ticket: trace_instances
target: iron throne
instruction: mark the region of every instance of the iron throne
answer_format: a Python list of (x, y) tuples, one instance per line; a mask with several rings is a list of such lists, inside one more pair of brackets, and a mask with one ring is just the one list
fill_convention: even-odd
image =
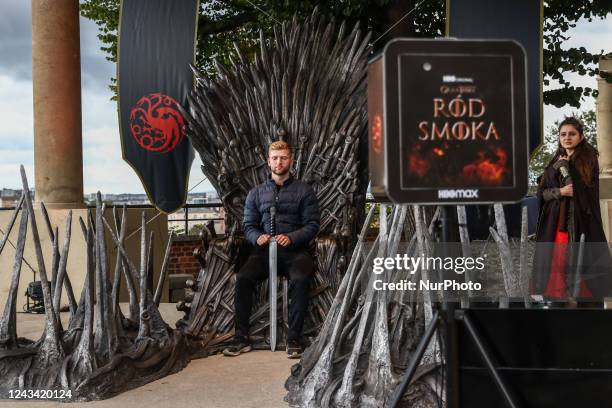
[[(195, 69), (196, 85), (189, 98), (188, 127), (186, 132), (203, 161), (202, 171), (218, 192), (226, 213), (226, 238), (216, 239), (213, 231), (205, 230), (203, 250), (196, 254), (202, 266), (197, 282), (192, 282), (186, 301), (177, 306), (187, 314), (181, 322), (187, 334), (200, 339), (204, 354), (217, 351), (233, 333), (233, 298), (234, 276), (245, 253), (241, 226), (245, 199), (249, 190), (270, 176), (266, 162), (268, 145), (275, 140), (287, 141), (294, 151), (293, 176), (312, 185), (318, 197), (321, 213), (321, 227), (315, 243), (316, 270), (309, 315), (304, 334), (315, 335), (325, 317), (346, 267), (346, 256), (356, 239), (356, 228), (363, 220), (367, 177), (367, 153), (366, 58), (369, 34), (363, 36), (357, 24), (349, 33), (344, 22), (338, 27), (333, 20), (328, 21), (316, 11), (301, 24), (294, 18), (292, 22), (275, 26), (273, 38), (267, 39), (260, 31), (260, 48), (251, 63), (238, 47), (228, 67), (215, 62), (218, 77), (211, 79)], [(268, 347), (266, 337), (269, 319), (266, 284), (258, 292), (251, 324), (251, 337), (256, 347)], [(284, 281), (278, 304), (284, 323), (279, 325), (281, 343), (286, 341), (288, 287)]]

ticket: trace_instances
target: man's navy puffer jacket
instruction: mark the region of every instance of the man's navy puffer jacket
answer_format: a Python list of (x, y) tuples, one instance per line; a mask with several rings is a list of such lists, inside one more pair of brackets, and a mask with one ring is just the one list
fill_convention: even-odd
[(315, 193), (311, 186), (306, 183), (290, 177), (279, 189), (276, 184), (271, 178), (250, 190), (246, 198), (243, 221), (245, 237), (251, 244), (257, 247), (256, 241), (262, 233), (270, 234), (270, 209), (276, 202), (276, 234), (286, 234), (291, 240), (290, 248), (307, 248), (309, 243), (317, 234), (320, 224), (320, 217), (318, 203)]

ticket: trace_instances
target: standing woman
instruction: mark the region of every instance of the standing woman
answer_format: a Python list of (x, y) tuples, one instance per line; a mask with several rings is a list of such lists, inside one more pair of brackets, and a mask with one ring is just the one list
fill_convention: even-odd
[[(559, 127), (559, 142), (557, 151), (545, 169), (538, 186), (537, 194), (539, 207), (538, 229), (536, 235), (536, 253), (534, 263), (534, 283), (533, 292), (552, 298), (566, 298), (572, 295), (576, 270), (578, 245), (581, 235), (585, 235), (583, 266), (580, 271), (580, 282), (579, 297), (593, 297), (600, 298), (608, 295), (612, 286), (612, 261), (602, 225), (599, 200), (598, 151), (585, 140), (582, 122), (572, 117), (562, 121)], [(542, 243), (555, 243), (547, 245)]]

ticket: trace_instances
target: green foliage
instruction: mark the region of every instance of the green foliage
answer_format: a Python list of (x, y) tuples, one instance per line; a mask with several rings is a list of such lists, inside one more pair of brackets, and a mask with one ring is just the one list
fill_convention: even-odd
[[(249, 56), (253, 55), (258, 46), (260, 28), (266, 37), (272, 33), (275, 22), (290, 20), (295, 14), (300, 21), (310, 15), (315, 7), (322, 13), (338, 20), (346, 20), (350, 27), (358, 22), (373, 33), (372, 42), (376, 39), (416, 5), (419, 7), (402, 22), (402, 31), (416, 37), (438, 37), (444, 35), (445, 17), (445, 0), (409, 1), (401, 0), (309, 0), (305, 1), (275, 0), (201, 0), (198, 30), (198, 48), (196, 54), (196, 65), (212, 77), (216, 72), (214, 60), (227, 65), (234, 50), (234, 43)], [(612, 12), (611, 0), (545, 0), (544, 5), (544, 84), (548, 86), (559, 83), (561, 87), (545, 90), (543, 102), (559, 107), (567, 105), (579, 108), (582, 97), (596, 96), (595, 89), (572, 86), (565, 78), (566, 73), (594, 76), (598, 73), (596, 64), (603, 51), (594, 55), (582, 47), (566, 49), (562, 48), (568, 38), (566, 34), (581, 19), (591, 20), (605, 17)], [(99, 37), (109, 60), (115, 62), (117, 58), (117, 40), (120, 0), (82, 0), (81, 5), (81, 14), (97, 23), (100, 28)], [(374, 44), (375, 48), (385, 43), (388, 38), (382, 37)], [(116, 93), (116, 80), (111, 78), (111, 89)], [(612, 77), (607, 77), (608, 81), (612, 82)]]
[[(196, 224), (190, 223), (189, 225), (189, 229), (187, 235), (191, 235), (198, 236), (203, 229), (204, 228), (204, 224)], [(173, 233), (176, 235), (184, 235), (185, 233), (185, 229), (183, 226), (175, 225), (171, 225), (173, 226), (169, 226), (168, 231), (169, 233)]]
[[(612, 12), (612, 3), (608, 0), (549, 0), (544, 2), (544, 46), (543, 56), (545, 77), (544, 82), (545, 86), (551, 85), (552, 81), (557, 81), (561, 87), (544, 91), (544, 103), (560, 107), (568, 104), (573, 107), (579, 108), (582, 97), (597, 96), (597, 91), (591, 88), (573, 87), (565, 78), (566, 73), (571, 72), (577, 73), (582, 76), (594, 76), (599, 73), (596, 65), (600, 56), (604, 54), (604, 50), (596, 54), (588, 52), (584, 47), (563, 49), (563, 45), (569, 38), (565, 33), (570, 29), (575, 27), (578, 20), (585, 19), (590, 22), (598, 18), (604, 18)], [(607, 81), (612, 82), (612, 78), (606, 77)]]
[[(258, 47), (260, 29), (267, 38), (273, 33), (274, 23), (290, 20), (295, 15), (300, 21), (309, 16), (316, 7), (323, 14), (338, 21), (345, 20), (350, 27), (359, 21), (361, 27), (373, 31), (373, 39), (393, 24), (387, 22), (386, 13), (391, 0), (296, 1), (260, 0), (201, 0), (198, 27), (198, 47), (196, 53), (196, 65), (213, 77), (216, 72), (214, 60), (227, 65), (234, 52), (234, 44), (251, 57)], [(120, 0), (84, 0), (81, 4), (81, 14), (97, 23), (101, 32), (98, 36), (104, 45), (102, 49), (110, 61), (117, 62), (117, 40)], [(430, 37), (443, 35), (444, 25), (444, 0), (428, 0), (419, 6), (419, 12), (414, 14), (414, 27), (416, 36)], [(115, 91), (113, 78), (111, 88)]]
[[(371, 206), (374, 205), (375, 207), (370, 224), (370, 228), (379, 228), (380, 226), (380, 203), (375, 203), (367, 202), (365, 208), (365, 214), (369, 213)], [(388, 219), (392, 214), (393, 208), (390, 204), (387, 207), (387, 213)]]
[(204, 224), (194, 224), (196, 225), (192, 225), (189, 229), (189, 234), (187, 235), (199, 235), (200, 233), (204, 228)]
[[(556, 121), (555, 124), (547, 128), (545, 132), (543, 144), (535, 153), (530, 161), (529, 168), (529, 178), (530, 190), (535, 190), (534, 186), (537, 184), (537, 178), (543, 174), (545, 168), (553, 157), (558, 147), (558, 129), (560, 121)], [(573, 112), (568, 116), (573, 116), (580, 120), (584, 126), (584, 134), (588, 143), (597, 148), (596, 129), (596, 115), (594, 110), (583, 112)]]
[(175, 235), (183, 235), (185, 230), (181, 227), (177, 225), (169, 225), (168, 230), (168, 234), (172, 233)]

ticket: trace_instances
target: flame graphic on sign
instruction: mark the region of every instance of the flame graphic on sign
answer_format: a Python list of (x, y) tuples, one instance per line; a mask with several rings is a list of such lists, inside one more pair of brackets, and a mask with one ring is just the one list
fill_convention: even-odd
[(374, 117), (373, 123), (371, 127), (371, 141), (372, 149), (376, 154), (380, 154), (382, 151), (382, 131), (383, 131), (382, 127), (383, 125), (381, 115), (377, 113)]
[(485, 152), (479, 152), (476, 160), (464, 166), (462, 172), (465, 180), (471, 183), (481, 183), (497, 185), (503, 182), (507, 161), (507, 153), (501, 148), (497, 148), (494, 153), (496, 160), (492, 160), (486, 156)]
[(419, 177), (423, 177), (428, 171), (430, 167), (429, 161), (421, 156), (418, 152), (416, 152), (409, 155), (408, 158), (409, 168), (409, 172), (418, 176)]

